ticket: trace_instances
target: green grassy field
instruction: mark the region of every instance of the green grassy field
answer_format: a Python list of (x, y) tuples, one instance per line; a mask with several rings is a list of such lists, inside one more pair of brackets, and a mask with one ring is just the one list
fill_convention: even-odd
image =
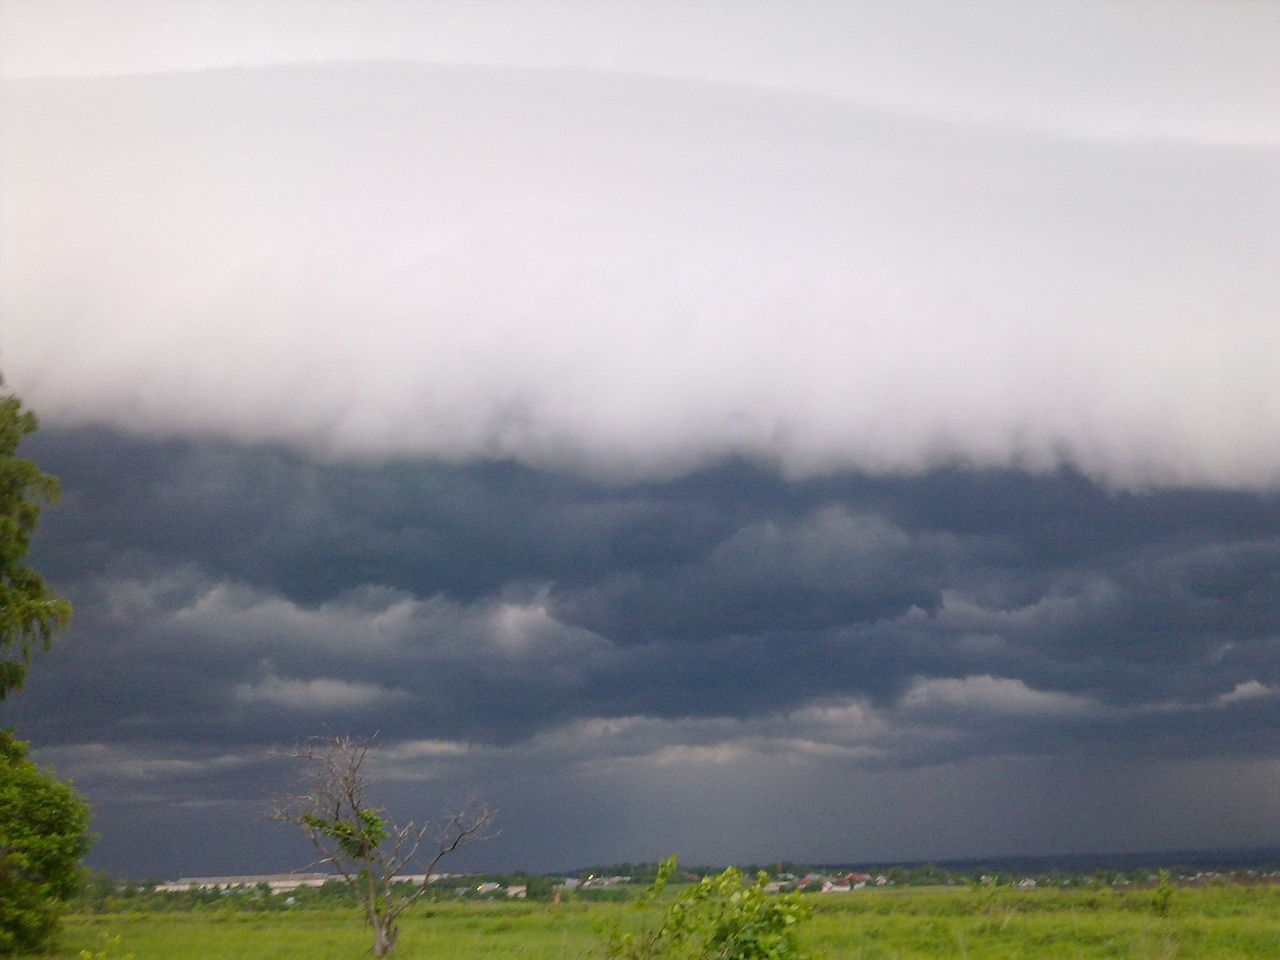
[[(804, 926), (804, 944), (830, 960), (953, 958), (1019, 960), (1046, 958), (1124, 958), (1130, 960), (1280, 957), (1280, 887), (1225, 886), (1177, 890), (1166, 918), (1155, 912), (1150, 891), (1109, 889), (976, 892), (968, 889), (896, 889), (810, 896), (816, 916)], [(353, 910), (301, 910), (257, 913), (216, 908), (202, 911), (74, 915), (67, 918), (60, 957), (79, 960), (82, 950), (103, 951), (113, 960), (248, 960), (346, 960), (369, 955), (370, 935)], [(589, 958), (598, 955), (599, 929), (612, 918), (635, 924), (643, 918), (631, 906), (610, 904), (462, 903), (424, 906), (403, 919), (398, 957), (408, 960), (487, 960), (491, 958)]]

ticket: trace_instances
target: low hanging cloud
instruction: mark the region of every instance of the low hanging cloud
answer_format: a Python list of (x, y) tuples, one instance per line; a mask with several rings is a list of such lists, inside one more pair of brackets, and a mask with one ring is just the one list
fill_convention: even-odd
[(403, 697), (404, 693), (386, 689), (377, 685), (363, 682), (326, 678), (303, 680), (269, 676), (257, 682), (237, 684), (234, 691), (235, 700), (245, 704), (275, 706), (319, 712), (335, 709), (367, 708)]
[[(388, 807), (418, 816), (426, 805), (481, 795), (503, 810), (504, 842), (491, 863), (565, 865), (657, 857), (672, 848), (710, 860), (861, 856), (878, 842), (886, 856), (1270, 842), (1280, 696), (1280, 497), (1211, 490), (1109, 491), (1070, 473), (943, 471), (911, 478), (856, 475), (790, 480), (764, 468), (732, 463), (676, 479), (617, 484), (505, 463), (319, 463), (290, 450), (45, 427), (23, 449), (63, 481), (64, 500), (43, 517), (34, 563), (76, 604), (76, 620), (3, 713), (62, 776), (71, 776), (93, 800), (103, 835), (99, 864), (160, 875), (289, 868), (306, 855), (257, 834), (255, 803), (286, 785), (290, 765), (272, 751), (329, 731), (378, 736), (387, 749), (376, 773)], [(1159, 830), (1144, 813), (1153, 794), (1173, 798)], [(1210, 785), (1231, 784), (1228, 807)]]
[(1275, 692), (1273, 688), (1254, 679), (1237, 683), (1232, 690), (1219, 696), (1218, 703), (1223, 706), (1274, 696)]
[(1273, 488), (1280, 479), (1279, 229), (1275, 144), (1070, 134), (709, 80), (544, 69), (354, 63), (86, 79), (6, 80), (1, 281), (5, 376), (52, 424), (106, 424), (157, 436), (198, 435), (287, 444), (330, 459), (510, 459), (616, 477), (672, 476), (733, 455), (771, 463), (797, 478), (846, 469), (915, 473), (945, 463), (1049, 470), (1065, 462), (1115, 487), (1151, 484)]
[[(53, 430), (32, 437), (31, 454), (64, 480), (64, 501), (47, 516), (38, 564), (76, 602), (77, 622), (13, 709), (46, 745), (79, 743), (87, 729), (112, 742), (156, 745), (217, 741), (230, 750), (313, 736), (318, 719), (401, 744), (464, 744), (474, 751), (535, 748), (566, 762), (641, 760), (668, 748), (720, 748), (736, 756), (817, 756), (888, 767), (1007, 753), (1044, 755), (1074, 744), (1096, 750), (1272, 751), (1280, 563), (1276, 497), (1217, 491), (1109, 492), (1069, 474), (951, 473), (914, 478), (840, 477), (793, 481), (741, 464), (678, 479), (619, 485), (503, 464), (320, 464), (282, 450), (150, 441), (97, 430)], [(33, 711), (47, 676), (63, 709)]]
[(925, 712), (935, 709), (977, 710), (1009, 715), (1077, 715), (1089, 712), (1091, 705), (1086, 698), (1059, 693), (1034, 690), (1020, 680), (982, 675), (953, 678), (920, 680), (911, 687), (903, 697), (902, 704), (907, 710)]

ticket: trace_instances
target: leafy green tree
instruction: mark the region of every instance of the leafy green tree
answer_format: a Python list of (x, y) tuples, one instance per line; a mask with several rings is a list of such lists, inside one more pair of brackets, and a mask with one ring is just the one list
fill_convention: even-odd
[[(0, 731), (0, 955), (41, 949), (48, 944), (67, 900), (72, 896), (81, 877), (80, 861), (92, 841), (86, 832), (90, 811), (72, 788), (41, 772), (27, 757), (27, 746), (7, 731)], [(42, 505), (56, 501), (60, 490), (56, 479), (16, 453), (23, 438), (37, 429), (37, 419), (15, 396), (0, 396), (0, 700), (21, 689), (34, 648), (49, 646), (53, 633), (70, 622), (71, 604), (57, 596), (25, 562)]]
[[(607, 955), (614, 960), (807, 960), (808, 955), (800, 948), (796, 935), (798, 924), (812, 915), (812, 909), (799, 893), (771, 894), (765, 890), (769, 875), (761, 871), (753, 883), (747, 883), (741, 871), (731, 867), (716, 876), (707, 876), (678, 894), (666, 908), (660, 924), (633, 935), (615, 927), (608, 936)], [(640, 903), (646, 907), (659, 897), (678, 866), (674, 855), (661, 865), (653, 885)]]
[(32, 951), (46, 947), (67, 900), (74, 894), (81, 879), (80, 862), (91, 842), (87, 833), (89, 809), (71, 787), (43, 773), (27, 757), (27, 745), (5, 731), (0, 731), (0, 956)]
[(524, 882), (527, 888), (526, 896), (528, 900), (547, 902), (551, 901), (555, 895), (555, 880), (547, 876), (538, 875), (524, 878)]
[(0, 700), (22, 687), (33, 650), (38, 646), (48, 649), (54, 631), (67, 625), (71, 614), (71, 604), (57, 596), (25, 562), (30, 546), (30, 539), (39, 518), (41, 505), (56, 502), (60, 491), (56, 478), (44, 473), (31, 461), (17, 456), (17, 449), (23, 438), (37, 429), (37, 419), (32, 412), (23, 410), (20, 400), (12, 395), (0, 398)]
[[(443, 819), (442, 823), (398, 826), (387, 819), (382, 809), (372, 806), (367, 795), (372, 782), (364, 767), (373, 747), (369, 742), (351, 737), (337, 736), (312, 740), (307, 746), (291, 754), (300, 766), (302, 784), (300, 792), (275, 799), (270, 818), (301, 828), (320, 855), (317, 863), (333, 868), (356, 897), (374, 936), (374, 957), (391, 956), (397, 944), (397, 920), (401, 913), (426, 893), (432, 871), (442, 858), (469, 844), (486, 838), (493, 815), (487, 807), (471, 807)], [(421, 882), (408, 885), (397, 880), (416, 862), (424, 872)]]

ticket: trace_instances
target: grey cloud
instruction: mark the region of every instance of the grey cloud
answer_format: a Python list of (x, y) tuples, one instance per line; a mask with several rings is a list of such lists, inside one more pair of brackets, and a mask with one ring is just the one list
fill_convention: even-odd
[[(1083, 783), (1120, 763), (1161, 770), (1153, 789), (1180, 795), (1190, 823), (1209, 824), (1203, 797), (1182, 780), (1213, 763), (1247, 780), (1280, 750), (1280, 615), (1274, 590), (1280, 503), (1273, 495), (1204, 491), (1109, 492), (1076, 476), (952, 471), (893, 478), (844, 474), (797, 482), (740, 462), (661, 482), (600, 483), (511, 464), (322, 464), (276, 448), (141, 439), (109, 431), (44, 429), (25, 451), (63, 479), (64, 502), (44, 515), (34, 561), (76, 604), (76, 621), (3, 712), (60, 772), (73, 775), (101, 810), (102, 862), (137, 871), (162, 862), (153, 843), (190, 871), (287, 868), (305, 854), (255, 825), (256, 803), (289, 775), (267, 752), (328, 730), (380, 735), (389, 750), (382, 779), (388, 802), (407, 812), (476, 794), (496, 801), (513, 841), (491, 861), (564, 867), (571, 850), (593, 860), (662, 855), (658, 837), (690, 857), (711, 836), (723, 851), (746, 849), (688, 808), (718, 791), (735, 795), (734, 830), (770, 829), (783, 845), (769, 856), (802, 855), (807, 841), (784, 826), (801, 814), (814, 831), (825, 815), (811, 800), (844, 790), (900, 805), (919, 788), (917, 770), (965, 795), (972, 771), (1003, 771), (1000, 788), (1042, 800), (1050, 770), (1079, 768)], [(180, 842), (183, 826), (245, 838), (253, 857)], [(989, 808), (978, 805), (961, 833), (982, 853)], [(1026, 822), (1028, 834), (1082, 845), (1084, 833)], [(1100, 836), (1147, 837), (1094, 810)], [(912, 843), (887, 819), (879, 829), (905, 852)], [(140, 837), (132, 823), (158, 823), (153, 837)], [(1239, 814), (1262, 829), (1243, 793)], [(1139, 781), (1121, 777), (1138, 807)], [(912, 816), (929, 819), (923, 794)]]
[[(38, 561), (78, 604), (77, 626), (33, 678), (32, 703), (52, 678), (72, 708), (53, 715), (13, 708), (49, 742), (74, 742), (89, 726), (135, 742), (209, 734), (236, 744), (261, 740), (267, 728), (305, 737), (325, 700), (329, 717), (399, 738), (512, 744), (587, 718), (761, 719), (852, 696), (881, 712), (929, 710), (972, 734), (951, 742), (958, 752), (1053, 750), (1066, 733), (1082, 742), (1151, 744), (1175, 727), (1187, 752), (1199, 741), (1221, 743), (1235, 724), (1258, 732), (1249, 743), (1267, 752), (1274, 699), (1257, 693), (1279, 683), (1275, 497), (1224, 493), (1107, 494), (1071, 476), (945, 475), (891, 480), (851, 476), (796, 483), (740, 465), (661, 483), (600, 484), (508, 465), (321, 465), (270, 449), (148, 443), (107, 433), (51, 431), (32, 448), (64, 481), (67, 502), (48, 515)], [(1096, 709), (1042, 711), (958, 710), (962, 700), (981, 707), (983, 692), (1041, 704), (1094, 704)], [(99, 483), (104, 464), (136, 464), (134, 483)]]
[(663, 574), (628, 572), (562, 601), (566, 615), (619, 639), (692, 639), (724, 633), (758, 633), (782, 630), (819, 629), (832, 623), (876, 621), (898, 615), (913, 607), (928, 608), (938, 606), (938, 587), (949, 546), (945, 537), (926, 537), (915, 540), (877, 517), (852, 515), (837, 505), (792, 520), (748, 522), (701, 557)]
[(306, 680), (283, 678), (270, 674), (256, 682), (238, 684), (235, 689), (235, 699), (248, 704), (266, 704), (315, 713), (335, 709), (370, 708), (376, 705), (391, 705), (387, 702), (403, 698), (403, 693), (365, 682), (330, 678), (318, 678)]

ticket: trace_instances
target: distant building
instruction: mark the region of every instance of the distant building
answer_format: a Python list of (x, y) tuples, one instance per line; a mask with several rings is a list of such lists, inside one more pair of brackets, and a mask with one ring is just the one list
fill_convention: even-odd
[(429, 875), (423, 874), (408, 874), (402, 875), (396, 878), (396, 882), (409, 883), (420, 886), (424, 884), (430, 884), (438, 882), (440, 879), (449, 877), (455, 875), (446, 873), (433, 873)]
[(156, 892), (182, 892), (194, 890), (222, 890), (252, 888), (265, 884), (273, 893), (291, 891), (301, 887), (318, 888), (331, 879), (337, 879), (337, 875), (320, 873), (294, 873), (296, 874), (231, 876), (223, 877), (188, 877), (155, 886)]
[(598, 877), (593, 875), (584, 880), (581, 885), (584, 889), (594, 887), (605, 887), (623, 884), (630, 882), (631, 877), (627, 876), (620, 876)]

